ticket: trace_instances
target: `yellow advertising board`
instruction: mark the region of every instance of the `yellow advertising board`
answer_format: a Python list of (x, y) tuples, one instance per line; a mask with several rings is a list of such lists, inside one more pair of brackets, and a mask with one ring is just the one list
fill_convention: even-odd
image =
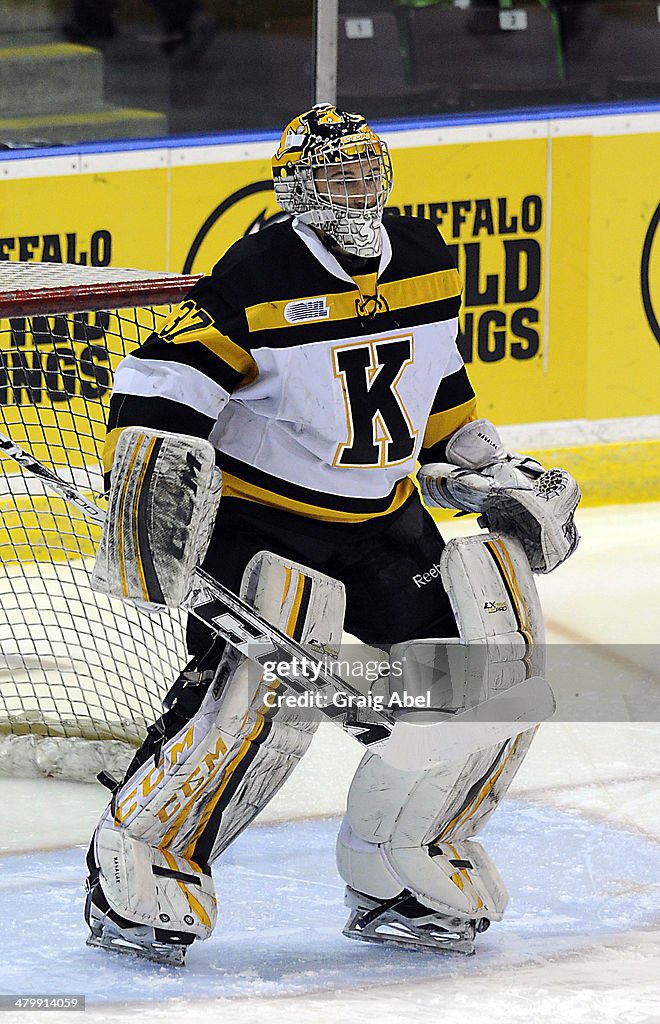
[(273, 219), (281, 219), (284, 215), (275, 201), (271, 175), (270, 162), (269, 158), (212, 163), (188, 163), (172, 168), (171, 179), (170, 242), (170, 269), (190, 273), (208, 273), (233, 242), (244, 235), (266, 228)]
[[(154, 314), (147, 310), (111, 311), (24, 316), (0, 319), (0, 431), (41, 461), (90, 495), (101, 488), (100, 456), (106, 432), (105, 427), (114, 371), (119, 362), (153, 328)], [(94, 553), (100, 531), (63, 500), (44, 490), (34, 478), (27, 478), (12, 460), (0, 459), (0, 562), (6, 567), (18, 561), (66, 561)]]
[[(29, 161), (32, 173), (13, 177), (11, 163), (4, 163), (5, 176), (0, 184), (0, 260), (59, 262), (86, 265), (164, 269), (168, 245), (168, 168), (158, 167), (121, 169), (121, 161), (114, 157), (119, 169), (102, 169), (85, 173), (71, 167), (70, 172), (39, 176), (39, 159)], [(24, 160), (17, 170), (24, 170)]]
[(660, 413), (660, 132), (619, 136), (599, 136), (592, 139), (588, 294), (589, 298), (586, 320), (588, 350), (584, 414), (588, 419)]

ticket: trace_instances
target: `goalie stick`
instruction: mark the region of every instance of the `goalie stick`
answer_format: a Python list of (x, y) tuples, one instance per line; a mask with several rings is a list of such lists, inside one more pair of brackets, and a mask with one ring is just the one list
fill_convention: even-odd
[[(532, 677), (491, 698), (479, 706), (481, 722), (491, 722), (487, 743), (482, 743), (471, 729), (461, 737), (461, 729), (448, 729), (449, 725), (475, 722), (475, 709), (456, 714), (437, 712), (438, 722), (419, 726), (397, 720), (394, 712), (373, 707), (364, 708), (364, 695), (347, 681), (327, 670), (323, 660), (263, 618), (246, 602), (198, 567), (194, 574), (194, 584), (182, 607), (246, 657), (263, 667), (265, 662), (287, 663), (292, 670), (285, 680), (287, 686), (298, 693), (311, 692), (325, 698), (317, 709), (327, 718), (339, 725), (366, 747), (389, 760), (388, 751), (391, 736), (404, 741), (391, 744), (397, 767), (418, 770), (437, 760), (452, 758), (496, 742), (501, 742), (550, 717), (555, 708), (552, 692), (544, 679)], [(0, 450), (26, 471), (34, 475), (49, 489), (57, 493), (98, 526), (103, 526), (105, 512), (78, 489), (32, 456), (0, 431)], [(425, 744), (411, 743), (411, 731), (425, 730)], [(335, 693), (350, 698), (334, 704), (331, 698)], [(314, 667), (313, 678), (301, 668), (307, 664)], [(507, 706), (507, 722), (501, 721), (501, 710)], [(364, 715), (359, 719), (356, 708)]]

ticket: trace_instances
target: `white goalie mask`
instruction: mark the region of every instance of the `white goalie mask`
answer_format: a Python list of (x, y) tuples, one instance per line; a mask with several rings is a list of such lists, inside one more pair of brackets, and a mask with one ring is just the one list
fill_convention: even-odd
[(381, 251), (381, 227), (383, 210), (392, 186), (392, 170), (388, 147), (371, 129), (362, 115), (338, 110), (331, 104), (319, 104), (292, 120), (285, 128), (279, 147), (272, 161), (275, 195), (283, 210), (298, 217), (301, 221), (323, 231), (347, 252), (363, 257), (378, 256)]

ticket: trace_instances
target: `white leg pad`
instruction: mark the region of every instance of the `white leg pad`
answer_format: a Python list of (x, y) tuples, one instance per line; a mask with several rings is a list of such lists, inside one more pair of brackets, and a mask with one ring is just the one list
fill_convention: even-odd
[(460, 726), (447, 718), (411, 714), (399, 716), (390, 736), (370, 748), (394, 767), (414, 771), (453, 759), (457, 760), (515, 736), (552, 716), (555, 709), (554, 695), (543, 678), (545, 658), (542, 612), (532, 573), (519, 541), (493, 533), (454, 539), (448, 543), (441, 558), (441, 576), (457, 620), (460, 637), (448, 639), (433, 638), (404, 642), (392, 648), (390, 657), (404, 665), (404, 677), (396, 686), (412, 696), (431, 694), (433, 705), (463, 718)]
[(435, 843), (429, 849), (418, 846), (392, 848), (392, 844), (368, 843), (359, 837), (344, 819), (338, 839), (337, 858), (340, 874), (351, 888), (382, 900), (392, 899), (406, 889), (418, 897), (424, 904), (445, 915), (473, 920), (487, 917), (489, 921), (500, 920), (508, 901), (506, 888), (497, 870), (483, 847), (474, 839), (443, 844)]
[[(532, 726), (497, 743), (476, 741), (461, 757), (443, 758), (441, 743), (434, 763), (420, 770), (413, 759), (380, 757), (375, 751), (364, 756), (358, 768), (348, 795), (347, 814), (336, 845), (339, 873), (351, 888), (379, 900), (390, 900), (406, 888), (422, 903), (443, 914), (468, 919), (500, 920), (508, 899), (503, 882), (483, 848), (472, 837), (480, 832), (508, 788), (531, 743), (537, 727)], [(451, 674), (452, 691), (442, 701), (460, 710), (474, 705), (543, 669), (543, 625), (540, 604), (529, 566), (519, 543), (490, 533), (449, 542), (441, 560), (442, 580), (451, 600), (460, 631), (460, 643), (488, 651), (487, 658), (476, 659), (478, 671)], [(414, 744), (418, 733), (439, 728), (431, 721), (427, 726), (414, 717), (405, 735), (398, 736), (399, 745), (407, 739)], [(450, 647), (450, 656), (461, 651)]]
[(344, 880), (352, 889), (388, 900), (398, 895), (402, 890), (403, 884), (399, 876), (390, 868), (382, 847), (378, 844), (364, 840), (353, 830), (347, 816), (342, 823), (337, 841), (336, 852), (338, 870)]
[(446, 915), (470, 919), (500, 920), (508, 901), (508, 896), (504, 883), (484, 848), (474, 839), (446, 844), (435, 844), (427, 850), (420, 847), (400, 847), (393, 849), (386, 845), (383, 853), (391, 858), (406, 888), (418, 896), (425, 904)]
[[(505, 886), (484, 850), (470, 838), (482, 829), (511, 782), (533, 738), (534, 730), (529, 731), (499, 746), (473, 754), (465, 764), (439, 765), (417, 773), (395, 769), (373, 753), (366, 755), (359, 766), (349, 792), (347, 814), (337, 842), (338, 871), (350, 887), (379, 899), (387, 900), (408, 888), (422, 903), (446, 914), (499, 920), (507, 901)], [(451, 860), (470, 862), (471, 867), (455, 868)]]
[[(542, 609), (529, 563), (520, 542), (512, 537), (489, 533), (453, 539), (447, 544), (441, 558), (441, 576), (457, 621), (461, 638), (465, 642), (483, 641), (505, 647), (520, 647), (522, 640), (528, 645), (531, 657), (537, 651), (541, 657), (544, 634)], [(536, 666), (534, 674), (540, 674)]]
[(155, 926), (172, 931), (189, 933), (200, 939), (208, 938), (215, 924), (217, 913), (215, 893), (211, 877), (191, 862), (156, 849), (130, 836), (124, 831), (106, 827), (98, 830), (94, 842), (95, 859), (99, 868), (99, 882), (111, 910), (122, 917), (141, 925)]
[[(266, 804), (303, 756), (318, 725), (299, 709), (271, 707), (267, 695), (285, 689), (279, 680), (266, 683), (257, 667), (235, 651), (226, 651), (215, 679), (195, 716), (163, 745), (157, 765), (151, 757), (126, 780), (114, 798), (106, 822), (153, 846), (198, 863), (211, 863)], [(241, 592), (263, 616), (304, 644), (312, 640), (326, 646), (335, 658), (339, 647), (343, 622), (344, 590), (339, 582), (266, 552), (255, 556), (245, 571)]]

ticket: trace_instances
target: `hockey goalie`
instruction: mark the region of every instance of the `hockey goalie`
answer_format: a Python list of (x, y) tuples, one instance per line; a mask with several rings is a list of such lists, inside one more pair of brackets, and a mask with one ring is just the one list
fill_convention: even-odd
[[(475, 640), (522, 644), (528, 655), (543, 644), (542, 622), (531, 572), (549, 573), (573, 552), (579, 539), (573, 519), (580, 491), (569, 473), (505, 451), (494, 425), (477, 415), (475, 397), (456, 344), (461, 282), (449, 250), (435, 226), (421, 219), (383, 215), (393, 178), (388, 147), (361, 116), (321, 103), (287, 124), (272, 163), (276, 197), (287, 218), (236, 242), (156, 332), (120, 364), (115, 377), (105, 453), (110, 505), (95, 568), (96, 587), (129, 601), (176, 607), (184, 600), (197, 563), (297, 642), (337, 653), (343, 630), (387, 653), (409, 644), (468, 645)], [(113, 794), (90, 843), (86, 911), (91, 944), (180, 965), (189, 946), (213, 934), (223, 874), (211, 875), (215, 860), (263, 808), (302, 759), (316, 726), (298, 710), (277, 705), (268, 694), (285, 683), (267, 680), (239, 653), (191, 617), (187, 634), (190, 661), (170, 687), (164, 708)], [(427, 950), (473, 952), (476, 936), (504, 913), (508, 895), (496, 868), (476, 837), (506, 792), (535, 734), (532, 726), (501, 741), (477, 743), (460, 757), (437, 757), (414, 769), (367, 750), (355, 774), (337, 844), (338, 870), (345, 881), (348, 937)], [(445, 545), (412, 480), (419, 464), (419, 487), (427, 505), (477, 512), (490, 532)], [(460, 705), (471, 679), (452, 675), (454, 703)]]

